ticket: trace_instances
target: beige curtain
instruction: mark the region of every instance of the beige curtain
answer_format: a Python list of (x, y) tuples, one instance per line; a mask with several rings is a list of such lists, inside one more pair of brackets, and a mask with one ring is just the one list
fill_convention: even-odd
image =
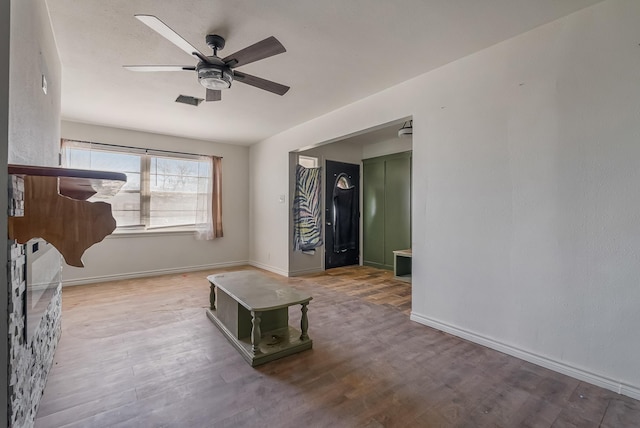
[(212, 156), (212, 165), (213, 169), (212, 174), (212, 193), (211, 197), (212, 215), (212, 221), (213, 237), (223, 237), (222, 214), (222, 158), (220, 157)]
[(203, 240), (211, 240), (223, 236), (222, 217), (222, 158), (214, 156), (206, 156), (201, 159), (208, 161), (209, 167), (209, 171), (206, 191), (199, 192), (200, 195), (207, 196), (201, 201), (197, 204), (203, 208), (199, 210), (202, 216), (197, 222), (196, 238)]

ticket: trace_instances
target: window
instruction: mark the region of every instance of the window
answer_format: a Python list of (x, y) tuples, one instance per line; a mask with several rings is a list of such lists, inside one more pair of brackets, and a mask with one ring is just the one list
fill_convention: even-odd
[(127, 174), (127, 182), (119, 192), (108, 201), (112, 206), (112, 211), (119, 229), (147, 230), (162, 228), (192, 228), (207, 221), (211, 214), (211, 202), (212, 162), (211, 157), (172, 153), (92, 143), (64, 140), (63, 145), (63, 166), (70, 168), (113, 171), (121, 172)]
[(204, 216), (203, 210), (206, 210), (206, 206), (208, 183), (210, 179), (208, 162), (189, 159), (181, 159), (173, 157), (148, 156), (149, 168), (149, 198), (147, 227), (160, 227), (194, 225)]
[(318, 159), (317, 157), (313, 157), (301, 155), (298, 155), (298, 164), (306, 168), (314, 168), (318, 167)]

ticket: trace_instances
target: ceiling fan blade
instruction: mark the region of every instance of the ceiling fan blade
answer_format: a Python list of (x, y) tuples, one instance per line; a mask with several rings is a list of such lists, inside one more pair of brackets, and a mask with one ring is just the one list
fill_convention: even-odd
[(163, 65), (146, 65), (144, 66), (122, 66), (127, 70), (139, 72), (146, 72), (169, 71), (195, 71), (196, 68), (193, 66), (185, 66)]
[(155, 31), (172, 43), (190, 55), (194, 55), (194, 53), (198, 53), (202, 56), (206, 56), (193, 46), (167, 25), (155, 16), (151, 15), (138, 14), (133, 16)]
[(271, 36), (224, 58), (223, 62), (232, 68), (238, 67), (244, 65), (282, 53), (287, 51), (284, 47), (275, 37)]
[(282, 96), (290, 89), (290, 87), (271, 81), (247, 74), (242, 72), (234, 71), (234, 80), (239, 82), (259, 88)]
[(215, 90), (207, 89), (206, 92), (206, 100), (207, 102), (214, 101), (220, 101), (221, 99), (221, 91), (219, 90)]

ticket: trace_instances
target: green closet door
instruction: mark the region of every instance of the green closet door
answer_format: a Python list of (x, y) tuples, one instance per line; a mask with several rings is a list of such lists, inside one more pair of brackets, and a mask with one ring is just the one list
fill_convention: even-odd
[(392, 269), (394, 261), (393, 251), (398, 250), (402, 250), (411, 248), (411, 160), (410, 156), (406, 155), (402, 157), (394, 157), (386, 160), (385, 165), (385, 197), (384, 262), (385, 266)]
[(384, 238), (384, 217), (385, 205), (384, 178), (385, 166), (384, 161), (370, 161), (365, 160), (363, 163), (363, 264), (369, 266), (383, 268), (385, 263)]
[(411, 248), (411, 152), (406, 152), (363, 160), (363, 265), (393, 270), (394, 259), (393, 251)]

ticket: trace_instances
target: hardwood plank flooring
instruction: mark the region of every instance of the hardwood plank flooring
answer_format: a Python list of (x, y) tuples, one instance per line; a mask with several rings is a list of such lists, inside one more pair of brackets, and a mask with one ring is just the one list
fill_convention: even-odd
[[(548, 370), (410, 321), (411, 285), (394, 279), (391, 273), (366, 267), (349, 267), (297, 278), (280, 278), (291, 286), (309, 291), (314, 297), (309, 306), (310, 336), (314, 342), (313, 349), (252, 369), (205, 316), (209, 291), (206, 275), (225, 270), (206, 271), (64, 288), (63, 293), (63, 333), (36, 420), (36, 427), (304, 427), (640, 427), (640, 402)], [(290, 308), (291, 324), (299, 322), (300, 310)]]

